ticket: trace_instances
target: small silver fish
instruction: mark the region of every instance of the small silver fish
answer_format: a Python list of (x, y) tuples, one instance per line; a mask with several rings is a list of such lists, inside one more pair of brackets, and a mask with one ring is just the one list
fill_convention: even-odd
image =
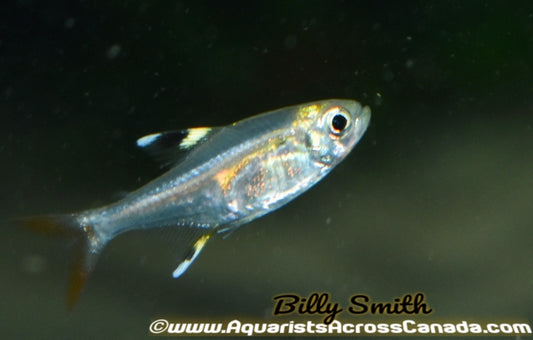
[(165, 162), (175, 164), (170, 170), (117, 202), (103, 207), (70, 214), (29, 218), (22, 220), (27, 227), (50, 233), (67, 233), (78, 239), (82, 248), (71, 277), (68, 295), (69, 308), (74, 305), (88, 276), (93, 269), (99, 254), (107, 243), (119, 234), (132, 230), (159, 228), (173, 228), (189, 244), (173, 274), (174, 279), (182, 275), (196, 258), (211, 236), (216, 233), (230, 233), (239, 227), (284, 205), (311, 187), (321, 179), (350, 152), (363, 135), (370, 121), (370, 108), (352, 100), (330, 99), (288, 107), (265, 113), (222, 127), (204, 127), (150, 134), (137, 140), (137, 145)]

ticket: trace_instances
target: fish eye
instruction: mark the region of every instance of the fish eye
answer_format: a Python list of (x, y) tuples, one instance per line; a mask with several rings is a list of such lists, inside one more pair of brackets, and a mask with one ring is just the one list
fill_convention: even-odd
[(350, 117), (349, 113), (344, 108), (337, 106), (329, 109), (326, 113), (325, 118), (325, 122), (329, 127), (330, 132), (333, 137), (339, 137), (347, 128), (350, 124)]
[(336, 136), (338, 136), (344, 131), (348, 124), (348, 118), (343, 112), (339, 110), (334, 110), (337, 112), (331, 112), (330, 119), (329, 117), (330, 125), (330, 129), (332, 134)]
[(334, 116), (331, 122), (333, 131), (339, 133), (343, 131), (347, 124), (347, 120), (345, 116), (341, 114), (338, 114)]

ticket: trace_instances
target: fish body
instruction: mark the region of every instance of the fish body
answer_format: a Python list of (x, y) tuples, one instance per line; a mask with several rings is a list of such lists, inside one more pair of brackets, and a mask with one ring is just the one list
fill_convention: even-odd
[(182, 236), (190, 239), (190, 246), (173, 274), (176, 278), (185, 272), (214, 233), (227, 233), (284, 205), (311, 187), (321, 179), (350, 152), (365, 132), (370, 120), (370, 109), (353, 100), (331, 99), (287, 107), (251, 117), (227, 126), (212, 128), (196, 128), (179, 131), (169, 131), (148, 135), (138, 140), (137, 145), (158, 157), (174, 163), (173, 167), (165, 173), (117, 202), (103, 207), (72, 214), (26, 220), (26, 224), (37, 229), (48, 231), (62, 230), (76, 234), (82, 241), (82, 249), (71, 279), (69, 303), (73, 304), (96, 261), (97, 256), (108, 242), (119, 234), (132, 230), (160, 228), (174, 228)]

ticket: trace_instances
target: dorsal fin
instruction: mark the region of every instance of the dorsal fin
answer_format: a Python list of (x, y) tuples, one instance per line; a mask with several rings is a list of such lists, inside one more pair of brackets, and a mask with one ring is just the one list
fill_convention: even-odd
[(162, 167), (168, 166), (175, 163), (189, 151), (193, 149), (197, 146), (203, 143), (216, 131), (221, 128), (201, 127), (196, 128), (191, 128), (184, 130), (178, 130), (155, 133), (147, 135), (137, 140), (137, 146), (145, 150), (158, 161), (160, 162)]

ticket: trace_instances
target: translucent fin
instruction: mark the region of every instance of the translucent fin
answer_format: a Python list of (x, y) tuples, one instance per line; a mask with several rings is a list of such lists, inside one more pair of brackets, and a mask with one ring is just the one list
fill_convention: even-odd
[(199, 127), (183, 130), (169, 131), (156, 133), (145, 136), (137, 140), (137, 146), (145, 150), (164, 166), (167, 166), (177, 162), (185, 154), (192, 149), (208, 140), (211, 134), (221, 128)]
[(99, 252), (94, 253), (88, 250), (87, 242), (80, 242), (78, 249), (79, 249), (77, 257), (74, 260), (71, 267), (71, 273), (69, 278), (69, 282), (67, 294), (67, 306), (68, 310), (72, 310), (78, 299), (89, 276), (94, 269), (99, 253)]
[(258, 217), (254, 216), (248, 216), (237, 221), (223, 226), (218, 229), (217, 233), (222, 235), (223, 239), (227, 239), (229, 237), (239, 228), (243, 225), (248, 223)]
[(202, 236), (197, 240), (190, 251), (182, 262), (178, 266), (173, 273), (173, 278), (177, 278), (181, 276), (189, 267), (199, 254), (204, 247), (211, 236), (211, 233)]
[(78, 220), (75, 214), (63, 215), (45, 216), (25, 218), (16, 220), (20, 224), (34, 231), (56, 236), (63, 236), (76, 239), (77, 243), (78, 253), (72, 264), (72, 267), (67, 294), (67, 307), (70, 311), (74, 306), (83, 288), (86, 281), (93, 269), (104, 243), (91, 225), (81, 225)]

